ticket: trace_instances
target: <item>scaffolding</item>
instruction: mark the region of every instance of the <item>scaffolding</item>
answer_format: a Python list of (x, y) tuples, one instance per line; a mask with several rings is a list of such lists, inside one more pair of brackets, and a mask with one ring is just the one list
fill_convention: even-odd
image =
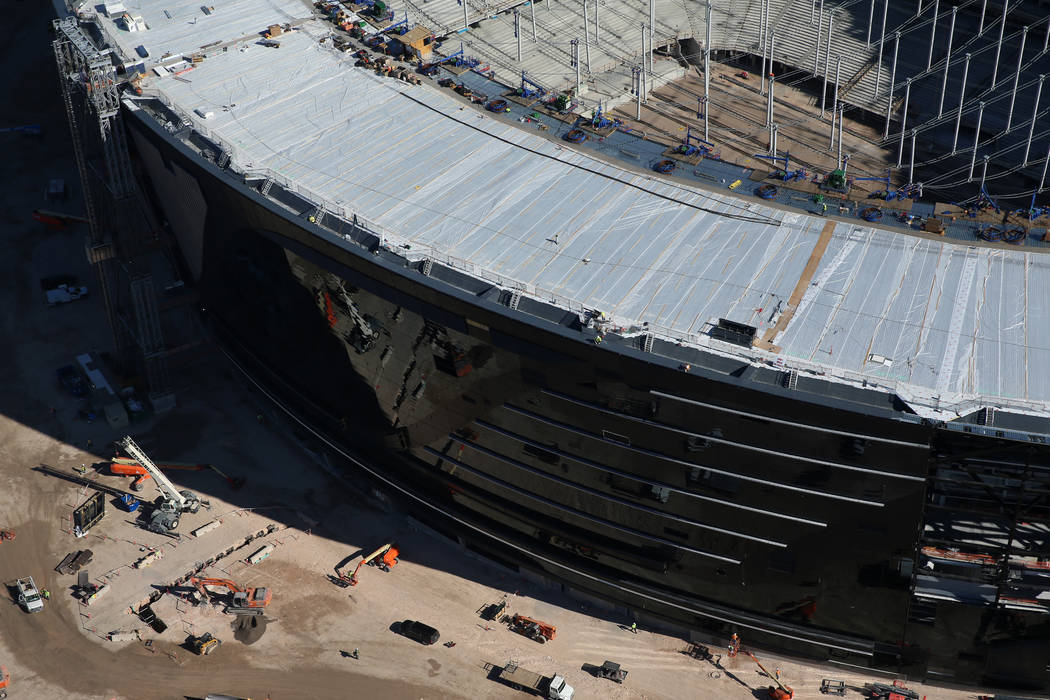
[(117, 360), (126, 375), (144, 369), (150, 402), (157, 411), (174, 405), (172, 387), (166, 359), (167, 355), (152, 273), (137, 271), (134, 263), (126, 263), (150, 248), (159, 239), (149, 221), (136, 183), (121, 115), (120, 81), (109, 49), (99, 49), (73, 16), (53, 21), (54, 36), (53, 47), (67, 119), (71, 130), (76, 165), (81, 179), (89, 234), (84, 248), (88, 259), (96, 272), (100, 293), (113, 337)]

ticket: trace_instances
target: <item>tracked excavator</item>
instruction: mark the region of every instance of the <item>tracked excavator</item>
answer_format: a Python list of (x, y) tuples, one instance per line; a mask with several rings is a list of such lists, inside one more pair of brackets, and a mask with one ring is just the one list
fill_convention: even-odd
[(225, 588), (231, 596), (225, 612), (233, 614), (261, 614), (270, 603), (272, 599), (272, 593), (269, 588), (245, 588), (228, 579), (205, 578), (190, 577), (189, 581), (201, 594), (206, 600), (210, 596), (206, 586)]

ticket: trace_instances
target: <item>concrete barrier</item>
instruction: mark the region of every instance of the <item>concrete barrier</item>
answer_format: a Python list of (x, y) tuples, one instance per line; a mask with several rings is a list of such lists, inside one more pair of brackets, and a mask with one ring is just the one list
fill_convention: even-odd
[(267, 558), (274, 550), (273, 545), (266, 545), (249, 556), (246, 560), (248, 564), (256, 564)]
[(214, 520), (192, 531), (193, 535), (198, 538), (205, 534), (214, 530), (222, 524), (222, 520)]
[(163, 550), (158, 549), (151, 552), (137, 561), (133, 566), (137, 569), (148, 567), (157, 561), (163, 558)]
[(85, 604), (91, 605), (110, 591), (111, 587), (109, 584), (104, 584), (84, 600)]
[(139, 629), (128, 631), (129, 632), (119, 631), (110, 632), (107, 636), (109, 640), (114, 642), (137, 641), (141, 639)]

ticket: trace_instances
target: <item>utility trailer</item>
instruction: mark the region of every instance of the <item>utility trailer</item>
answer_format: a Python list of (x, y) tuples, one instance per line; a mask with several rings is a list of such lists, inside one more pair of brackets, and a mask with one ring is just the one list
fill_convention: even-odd
[(550, 676), (545, 676), (522, 668), (513, 661), (509, 661), (500, 672), (498, 680), (519, 690), (537, 695), (548, 700), (571, 700), (574, 693), (574, 688), (568, 684), (563, 677), (557, 674)]

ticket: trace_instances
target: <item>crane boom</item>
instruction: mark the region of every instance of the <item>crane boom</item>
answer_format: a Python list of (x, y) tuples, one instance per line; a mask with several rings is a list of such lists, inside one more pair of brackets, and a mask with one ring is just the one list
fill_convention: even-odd
[(127, 454), (146, 470), (153, 479), (158, 488), (167, 500), (174, 501), (181, 511), (186, 505), (186, 498), (178, 491), (174, 485), (152, 461), (130, 436), (125, 436), (118, 443)]

